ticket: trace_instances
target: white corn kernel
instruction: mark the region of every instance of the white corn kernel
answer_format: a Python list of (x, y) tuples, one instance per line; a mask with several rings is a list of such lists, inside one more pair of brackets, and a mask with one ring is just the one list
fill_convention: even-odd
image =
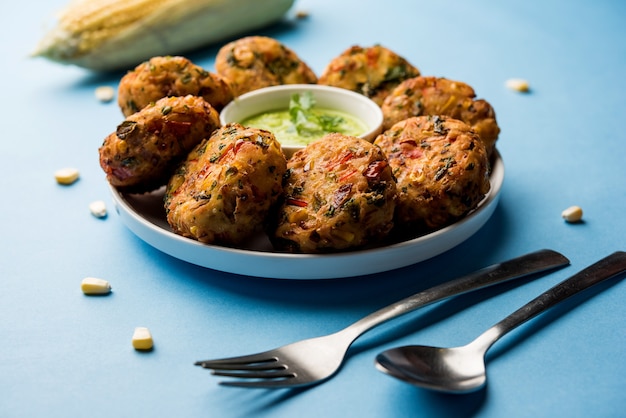
[(98, 200), (99, 201), (94, 201), (89, 204), (89, 209), (92, 215), (98, 218), (103, 218), (107, 216), (107, 212), (106, 205), (104, 201)]
[(112, 87), (108, 86), (100, 86), (95, 89), (95, 95), (96, 99), (102, 102), (108, 102), (112, 101), (115, 95), (115, 91)]
[(578, 206), (571, 206), (563, 211), (561, 215), (565, 221), (571, 223), (580, 222), (582, 219), (583, 213), (582, 209)]
[(54, 174), (56, 181), (60, 184), (69, 185), (77, 181), (79, 177), (79, 171), (74, 168), (64, 168), (57, 170)]
[(520, 92), (528, 92), (529, 90), (529, 84), (527, 80), (517, 78), (513, 78), (506, 81), (506, 87), (512, 90)]
[(96, 278), (91, 277), (87, 277), (82, 280), (81, 285), (81, 289), (84, 294), (91, 295), (98, 295), (107, 294), (111, 292), (111, 285), (107, 280)]
[(136, 327), (133, 334), (132, 341), (133, 347), (137, 350), (148, 350), (152, 349), (153, 345), (153, 340), (150, 332), (148, 328), (144, 327)]

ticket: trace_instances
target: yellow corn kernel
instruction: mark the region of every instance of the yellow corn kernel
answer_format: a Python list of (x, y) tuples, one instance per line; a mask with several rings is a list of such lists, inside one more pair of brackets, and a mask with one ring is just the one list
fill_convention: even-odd
[(133, 347), (137, 350), (149, 350), (153, 348), (153, 341), (152, 336), (148, 328), (144, 327), (136, 327), (134, 331), (132, 339), (132, 343)]
[(410, 180), (415, 183), (422, 183), (425, 179), (426, 177), (424, 172), (418, 172), (420, 173), (412, 172), (411, 172), (409, 176)]
[(121, 154), (125, 154), (128, 150), (128, 145), (126, 141), (124, 140), (119, 140), (121, 141), (117, 141), (117, 151)]
[(68, 185), (72, 184), (78, 180), (79, 176), (79, 171), (74, 168), (63, 168), (55, 171), (54, 175), (56, 180), (59, 184)]
[(578, 206), (571, 206), (563, 211), (561, 215), (562, 215), (563, 220), (564, 218), (566, 222), (573, 223), (580, 222), (582, 219), (583, 213), (582, 209)]
[(530, 90), (528, 81), (523, 79), (515, 78), (513, 78), (506, 81), (506, 87), (512, 90), (520, 92), (527, 92)]
[(309, 12), (302, 10), (296, 12), (295, 17), (298, 19), (305, 19), (309, 17)]
[(304, 221), (308, 218), (308, 214), (306, 210), (304, 209), (300, 209), (300, 208), (288, 214), (288, 221), (291, 223), (297, 223), (303, 221)]
[(456, 96), (452, 95), (451, 95), (447, 101), (440, 110), (440, 114), (444, 114), (448, 109), (449, 108), (456, 105), (457, 104), (457, 100)]
[(110, 283), (106, 280), (98, 278), (89, 277), (82, 279), (81, 285), (81, 289), (84, 294), (91, 295), (100, 295), (107, 294), (111, 292), (111, 287)]
[(354, 234), (348, 231), (336, 230), (334, 230), (330, 233), (335, 237), (341, 239), (347, 242), (351, 242), (354, 240), (355, 236)]

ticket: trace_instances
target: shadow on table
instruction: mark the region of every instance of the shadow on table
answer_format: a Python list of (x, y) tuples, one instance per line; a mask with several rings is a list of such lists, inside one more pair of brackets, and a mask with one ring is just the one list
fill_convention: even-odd
[[(383, 273), (357, 277), (319, 280), (292, 280), (259, 278), (236, 275), (198, 267), (159, 253), (161, 259), (180, 273), (181, 280), (189, 280), (197, 282), (198, 286), (211, 286), (226, 292), (266, 301), (278, 301), (287, 308), (292, 305), (300, 309), (308, 307), (319, 309), (338, 307), (342, 309), (363, 308), (358, 314), (366, 314), (395, 301), (446, 281), (501, 261), (509, 256), (498, 256), (498, 248), (502, 247), (507, 235), (505, 226), (507, 214), (499, 205), (492, 217), (483, 228), (463, 243), (445, 253), (420, 263)], [(145, 244), (149, 251), (157, 251)], [(529, 252), (540, 248), (532, 248)]]
[[(416, 387), (397, 381), (395, 385), (389, 386), (394, 393), (388, 396), (396, 402), (394, 409), (405, 411), (409, 416), (413, 408), (419, 416), (435, 416), (443, 418), (463, 416), (468, 417), (474, 416), (479, 413), (488, 400), (490, 389), (489, 380), (485, 387), (475, 392), (464, 394), (448, 394), (431, 391)], [(500, 356), (532, 336), (540, 333), (541, 330), (549, 326), (578, 306), (600, 293), (615, 285), (618, 281), (624, 278), (623, 274), (617, 278), (598, 285), (586, 291), (572, 297), (539, 316), (510, 338), (503, 342), (497, 350), (494, 348), (493, 355), (487, 355), (487, 364), (495, 358)], [(267, 411), (319, 385), (307, 387), (283, 390), (258, 390), (241, 389), (232, 393), (239, 403), (243, 396), (247, 397), (243, 403), (252, 407), (245, 414), (261, 411)], [(449, 303), (438, 306), (418, 321), (414, 321), (403, 330), (395, 329), (394, 334), (403, 334), (410, 332), (423, 325), (428, 325), (442, 318), (462, 309), (472, 302), (467, 294), (459, 298), (464, 299), (463, 303)], [(360, 351), (382, 343), (380, 337), (368, 344), (360, 346)], [(484, 295), (477, 299), (483, 300), (490, 295)], [(386, 333), (388, 339), (393, 335)], [(397, 404), (399, 399), (404, 405)], [(356, 350), (351, 350), (353, 355)], [(497, 293), (494, 291), (486, 293)]]

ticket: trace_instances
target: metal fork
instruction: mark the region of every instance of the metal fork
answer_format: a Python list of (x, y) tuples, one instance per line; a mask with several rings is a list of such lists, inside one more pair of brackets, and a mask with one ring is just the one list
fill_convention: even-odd
[(212, 370), (212, 375), (237, 378), (237, 380), (220, 381), (221, 385), (253, 388), (281, 388), (311, 385), (328, 379), (338, 371), (351, 344), (365, 332), (383, 323), (427, 305), (453, 296), (518, 278), (564, 266), (569, 264), (569, 260), (560, 253), (550, 250), (541, 250), (487, 267), (465, 276), (430, 288), (385, 307), (332, 334), (304, 340), (256, 354), (212, 360), (199, 361), (194, 364)]

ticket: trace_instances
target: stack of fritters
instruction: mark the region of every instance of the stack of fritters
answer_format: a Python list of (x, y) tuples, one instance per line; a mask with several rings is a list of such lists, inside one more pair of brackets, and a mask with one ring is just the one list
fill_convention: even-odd
[(381, 106), (384, 115), (383, 128), (385, 130), (390, 128), (396, 123), (414, 116), (440, 115), (460, 120), (466, 123), (478, 134), (485, 145), (488, 155), (493, 155), (500, 130), (495, 119), (495, 112), (489, 103), (483, 99), (475, 99), (475, 93), (472, 87), (463, 82), (434, 77), (420, 77), (404, 80), (386, 97)]
[(158, 188), (166, 183), (175, 167), (187, 154), (195, 146), (220, 126), (219, 115), (216, 110), (201, 97), (188, 95), (184, 97), (165, 97), (131, 115), (117, 127), (116, 131), (108, 136), (99, 150), (101, 166), (111, 184), (127, 192), (147, 192)]

